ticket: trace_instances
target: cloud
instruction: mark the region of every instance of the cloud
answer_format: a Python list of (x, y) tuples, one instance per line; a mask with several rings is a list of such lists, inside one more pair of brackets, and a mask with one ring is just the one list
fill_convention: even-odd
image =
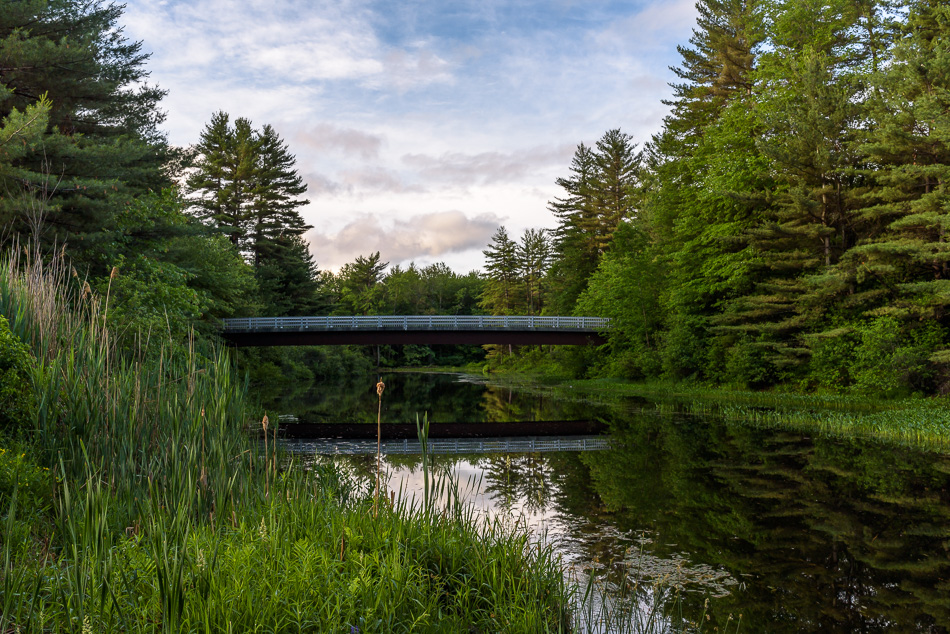
[(298, 130), (294, 135), (293, 139), (295, 143), (318, 151), (325, 152), (335, 151), (350, 156), (354, 156), (364, 160), (373, 160), (378, 159), (380, 149), (383, 144), (383, 138), (379, 136), (349, 128), (344, 128), (328, 123), (321, 123), (306, 129)]
[[(212, 113), (219, 110), (250, 118), (258, 126), (269, 123), (287, 140), (313, 201), (304, 214), (317, 228), (314, 251), (321, 266), (337, 266), (376, 249), (388, 260), (439, 258), (465, 267), (481, 265), (481, 251), (502, 219), (513, 235), (526, 228), (553, 224), (546, 202), (560, 194), (555, 178), (567, 175), (577, 142), (594, 143), (606, 130), (619, 127), (642, 143), (661, 127), (673, 74), (667, 69), (680, 63), (674, 44), (687, 44), (695, 15), (694, 0), (484, 0), (383, 2), (379, 0), (129, 0), (123, 19), (128, 36), (153, 54), (147, 65), (153, 81), (171, 92), (164, 103), (170, 142), (181, 145), (195, 142)], [(495, 214), (479, 225), (486, 210)], [(436, 232), (437, 220), (449, 224)]]
[(395, 172), (379, 167), (372, 166), (340, 170), (333, 179), (322, 174), (316, 173), (305, 173), (303, 178), (311, 195), (320, 195), (339, 196), (344, 195), (360, 198), (370, 195), (383, 194), (425, 193), (425, 188), (417, 184), (404, 182), (402, 178)]
[(337, 269), (360, 254), (366, 255), (379, 251), (383, 260), (394, 264), (411, 261), (422, 256), (439, 257), (474, 249), (482, 249), (488, 244), (492, 235), (501, 223), (501, 219), (493, 214), (483, 214), (470, 218), (460, 211), (453, 210), (415, 215), (407, 218), (387, 218), (369, 214), (360, 214), (336, 233), (328, 234), (313, 230), (307, 234), (315, 258), (322, 268)]
[(395, 88), (399, 92), (405, 92), (411, 89), (430, 84), (444, 83), (448, 84), (454, 81), (450, 63), (438, 55), (428, 50), (415, 51), (411, 52), (394, 48), (386, 54), (382, 61), (382, 72), (377, 76), (369, 79), (363, 83), (369, 87), (380, 87), (387, 86)]
[(164, 70), (220, 78), (230, 78), (245, 84), (275, 86), (292, 83), (358, 82), (373, 89), (394, 87), (402, 91), (452, 80), (451, 64), (429, 48), (426, 43), (414, 42), (405, 46), (390, 44), (381, 40), (374, 27), (375, 13), (366, 3), (356, 0), (304, 2), (300, 0), (275, 0), (267, 3), (226, 0), (203, 0), (199, 2), (132, 3), (123, 19), (129, 30), (155, 50)]
[(453, 152), (435, 156), (423, 154), (407, 154), (402, 157), (403, 164), (416, 170), (421, 179), (436, 181), (458, 186), (479, 185), (522, 180), (540, 168), (564, 164), (570, 160), (576, 146), (570, 144), (529, 148), (508, 153), (494, 152), (487, 152), (472, 154)]

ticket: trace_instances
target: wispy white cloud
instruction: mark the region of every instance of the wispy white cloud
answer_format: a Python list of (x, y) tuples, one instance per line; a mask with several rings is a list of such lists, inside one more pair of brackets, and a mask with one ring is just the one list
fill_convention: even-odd
[[(371, 241), (391, 260), (441, 257), (480, 266), (482, 248), (501, 221), (515, 234), (529, 226), (551, 226), (554, 221), (545, 204), (558, 193), (555, 178), (566, 173), (577, 142), (594, 143), (607, 129), (620, 127), (642, 143), (660, 128), (672, 77), (668, 67), (679, 63), (674, 45), (687, 42), (695, 15), (694, 0), (633, 0), (624, 4), (605, 0), (417, 0), (394, 3), (377, 0), (129, 0), (123, 21), (130, 38), (142, 39), (151, 57), (152, 80), (171, 92), (164, 105), (172, 143), (193, 143), (214, 110), (274, 125), (296, 156), (313, 202), (304, 213), (322, 232), (313, 234), (316, 257), (326, 266), (328, 254), (342, 263), (370, 250), (362, 242)], [(443, 238), (442, 232), (463, 231), (484, 241), (475, 246), (459, 237)], [(436, 218), (453, 219), (455, 224), (439, 225)]]
[(327, 234), (314, 229), (306, 235), (310, 241), (312, 253), (322, 268), (336, 270), (359, 255), (367, 255), (379, 251), (383, 260), (395, 264), (408, 262), (422, 257), (439, 258), (468, 250), (484, 248), (500, 223), (500, 219), (492, 213), (469, 217), (460, 211), (445, 211), (415, 215), (405, 218), (391, 218), (367, 214), (359, 214), (338, 231)]
[(342, 170), (333, 176), (310, 172), (304, 173), (303, 178), (308, 187), (308, 193), (314, 198), (330, 196), (345, 196), (362, 200), (368, 196), (382, 194), (403, 194), (407, 193), (422, 194), (427, 190), (419, 184), (404, 181), (399, 174), (381, 167), (370, 166)]
[(407, 154), (402, 157), (402, 162), (407, 166), (414, 169), (424, 182), (432, 181), (465, 187), (483, 184), (520, 180), (539, 169), (557, 165), (562, 165), (569, 160), (575, 148), (571, 143), (559, 146), (537, 147), (516, 150), (511, 152), (484, 152), (476, 154), (469, 154), (458, 152), (447, 152), (437, 156), (421, 154)]
[(384, 140), (382, 136), (350, 128), (345, 128), (329, 123), (321, 123), (308, 128), (298, 129), (293, 133), (292, 141), (301, 146), (322, 152), (338, 152), (367, 161), (377, 159)]

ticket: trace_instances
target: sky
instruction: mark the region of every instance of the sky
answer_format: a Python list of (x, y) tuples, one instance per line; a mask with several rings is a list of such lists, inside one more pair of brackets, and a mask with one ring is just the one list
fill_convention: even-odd
[(592, 144), (608, 130), (618, 128), (642, 144), (660, 129), (674, 75), (668, 68), (680, 62), (675, 46), (687, 43), (695, 22), (694, 0), (411, 0), (394, 2), (364, 0), (128, 0), (122, 21), (127, 38), (142, 41), (152, 82), (169, 92), (162, 104), (170, 143), (183, 146), (193, 144), (215, 111), (250, 119), (257, 128), (270, 123), (297, 158), (297, 169), (309, 187), (301, 214), (314, 228), (306, 234), (319, 268), (332, 270), (376, 251), (391, 265), (445, 263), (460, 273), (483, 267), (484, 251), (500, 224), (516, 239), (528, 228), (556, 226), (546, 203), (562, 193), (554, 181), (569, 174), (570, 161), (578, 143)]

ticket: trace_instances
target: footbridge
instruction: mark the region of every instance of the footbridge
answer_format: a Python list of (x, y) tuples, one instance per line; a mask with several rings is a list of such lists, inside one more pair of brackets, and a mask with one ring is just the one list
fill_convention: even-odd
[(401, 316), (388, 315), (384, 316), (331, 316), (236, 318), (223, 320), (222, 336), (231, 344), (238, 347), (261, 346), (319, 345), (467, 344), (474, 345), (494, 344), (511, 345), (583, 345), (604, 343), (606, 334), (610, 329), (610, 319), (593, 317), (527, 316), (492, 316), (488, 315), (460, 316)]

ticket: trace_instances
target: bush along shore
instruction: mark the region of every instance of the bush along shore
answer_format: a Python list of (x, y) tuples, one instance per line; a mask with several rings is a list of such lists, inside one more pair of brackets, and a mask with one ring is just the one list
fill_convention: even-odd
[[(709, 386), (684, 382), (642, 381), (637, 382), (614, 379), (588, 379), (566, 378), (558, 373), (527, 374), (514, 370), (491, 375), (491, 382), (568, 399), (581, 399), (608, 405), (721, 417), (730, 422), (781, 428), (802, 432), (872, 439), (930, 450), (950, 452), (950, 401), (944, 396), (885, 399), (856, 394), (805, 394), (772, 390), (760, 391)], [(475, 372), (480, 368), (470, 367), (466, 371)]]
[(38, 258), (30, 262), (5, 261), (0, 267), (0, 297), (4, 426), (0, 454), (0, 502), (3, 515), (0, 632), (227, 632), (572, 631), (571, 591), (551, 550), (530, 543), (525, 532), (475, 519), (460, 501), (438, 507), (396, 500), (379, 503), (331, 470), (287, 463), (273, 445), (260, 443), (260, 424), (226, 353), (194, 344), (174, 345), (155, 333), (138, 337), (121, 351), (105, 325), (109, 297), (97, 298), (62, 265), (45, 266)]

